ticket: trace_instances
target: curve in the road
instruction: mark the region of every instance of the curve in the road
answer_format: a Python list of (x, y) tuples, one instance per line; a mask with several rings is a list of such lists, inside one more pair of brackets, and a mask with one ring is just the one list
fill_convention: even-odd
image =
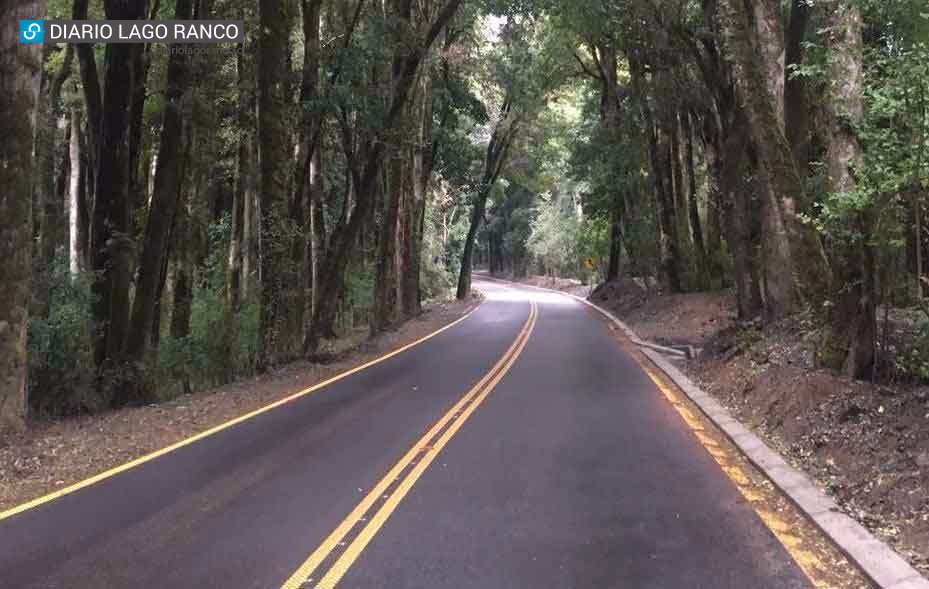
[[(309, 584), (319, 589), (333, 589), (433, 460), (510, 369), (523, 350), (533, 330), (538, 314), (538, 306), (532, 302), (528, 318), (510, 347), (490, 370), (452, 406), (382, 479), (296, 571), (282, 584), (282, 589), (299, 589)], [(311, 575), (324, 564), (330, 564), (317, 581)]]

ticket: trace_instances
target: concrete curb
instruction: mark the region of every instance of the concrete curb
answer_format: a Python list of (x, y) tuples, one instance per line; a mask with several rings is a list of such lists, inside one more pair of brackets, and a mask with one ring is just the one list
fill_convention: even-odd
[(852, 561), (881, 589), (929, 589), (929, 581), (885, 543), (873, 535), (855, 520), (841, 512), (840, 508), (803, 473), (793, 467), (736, 419), (716, 400), (704, 392), (659, 352), (682, 356), (682, 352), (646, 342), (640, 339), (635, 332), (611, 313), (588, 300), (560, 291), (481, 276), (486, 278), (564, 295), (591, 306), (620, 328), (642, 351), (644, 355), (684, 392), (748, 459), (751, 463), (763, 473)]
[(781, 456), (740, 423), (718, 402), (700, 389), (676, 367), (659, 354), (651, 350), (643, 350), (643, 354), (673, 381), (758, 469), (766, 475), (775, 485), (879, 587), (887, 589), (929, 589), (929, 581), (887, 545), (846, 514), (803, 473), (789, 465)]

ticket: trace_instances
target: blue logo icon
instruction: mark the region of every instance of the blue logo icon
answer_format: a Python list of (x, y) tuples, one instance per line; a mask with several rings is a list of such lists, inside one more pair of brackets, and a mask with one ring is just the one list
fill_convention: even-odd
[(20, 20), (20, 43), (42, 43), (44, 40), (44, 22), (41, 20)]

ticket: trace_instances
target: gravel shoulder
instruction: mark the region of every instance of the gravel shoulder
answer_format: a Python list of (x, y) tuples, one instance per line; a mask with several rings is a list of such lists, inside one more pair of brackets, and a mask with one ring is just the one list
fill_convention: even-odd
[(0, 437), (0, 512), (124, 463), (201, 432), (373, 359), (386, 352), (414, 341), (460, 318), (479, 303), (474, 300), (433, 304), (427, 307), (423, 315), (373, 339), (366, 338), (366, 331), (350, 334), (336, 348), (350, 346), (324, 365), (302, 361), (289, 364), (262, 375), (223, 386), (182, 396), (162, 404), (127, 408), (96, 414), (63, 419), (31, 422), (25, 431)]

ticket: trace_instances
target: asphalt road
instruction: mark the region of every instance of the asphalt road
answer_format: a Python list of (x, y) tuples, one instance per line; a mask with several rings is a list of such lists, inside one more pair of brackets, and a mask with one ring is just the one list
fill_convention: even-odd
[(0, 521), (0, 588), (271, 588), (286, 587), (547, 588), (722, 588), (809, 587), (808, 580), (639, 366), (613, 340), (605, 324), (580, 303), (552, 294), (478, 281), (488, 300), (465, 321), (421, 344), (315, 392), (85, 488)]

